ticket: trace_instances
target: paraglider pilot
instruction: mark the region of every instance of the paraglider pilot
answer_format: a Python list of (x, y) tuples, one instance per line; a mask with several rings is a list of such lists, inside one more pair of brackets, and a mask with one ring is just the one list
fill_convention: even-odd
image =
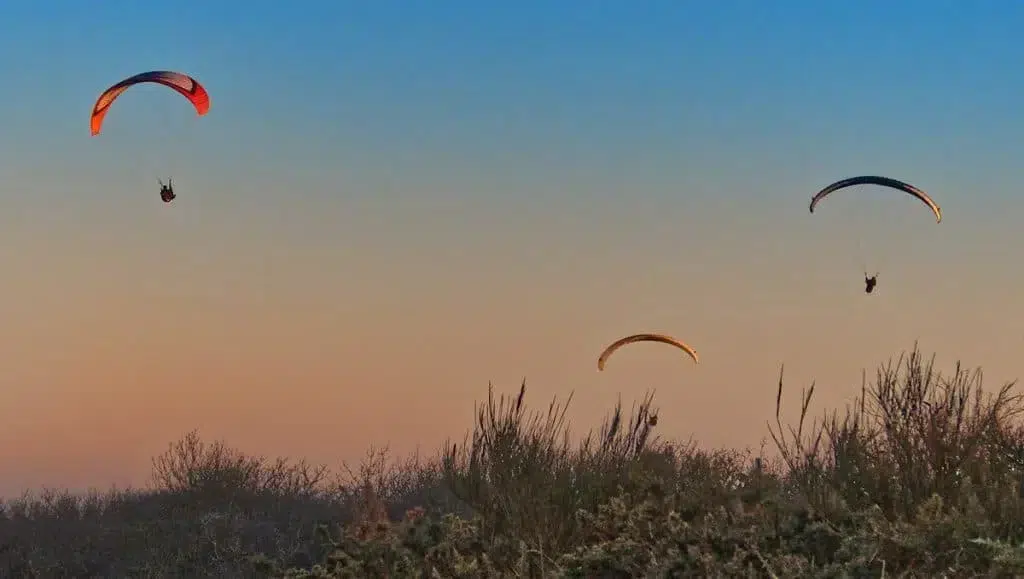
[(877, 283), (877, 274), (869, 277), (865, 273), (865, 292), (869, 294), (872, 293)]
[(169, 177), (168, 184), (164, 185), (161, 180), (158, 179), (158, 182), (161, 188), (160, 191), (160, 197), (163, 202), (169, 203), (176, 198), (176, 196), (173, 190), (172, 180)]

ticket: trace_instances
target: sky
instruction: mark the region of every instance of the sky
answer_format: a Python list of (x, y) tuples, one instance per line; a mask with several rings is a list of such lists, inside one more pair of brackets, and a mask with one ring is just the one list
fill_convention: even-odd
[[(787, 417), (795, 419), (800, 388), (816, 381), (816, 411), (840, 407), (858, 393), (862, 374), (917, 344), (947, 370), (955, 360), (983, 368), (990, 388), (1019, 376), (1024, 265), (1014, 253), (1024, 201), (1019, 195), (1024, 45), (1018, 40), (1024, 5), (941, 0), (844, 4), (801, 1), (635, 2), (342, 2), (114, 1), (97, 3), (9, 1), (0, 6), (0, 66), (6, 91), (0, 118), (2, 300), (0, 304), (0, 496), (44, 486), (78, 489), (146, 484), (152, 457), (191, 429), (257, 455), (302, 457), (332, 465), (357, 460), (372, 446), (432, 454), (447, 437), (462, 439), (488, 387), (513, 395), (524, 378), (535, 409), (575, 393), (569, 415), (578, 432), (596, 426), (620, 397), (627, 406), (654, 389), (661, 435), (716, 447), (759, 447), (774, 412), (775, 381), (785, 363)], [(129, 75), (158, 68), (194, 75), (211, 94), (210, 114), (199, 118), (184, 99), (163, 87), (135, 86), (114, 104), (98, 137), (88, 135), (89, 110), (101, 90)], [(938, 226), (924, 205), (896, 191), (867, 186), (839, 192), (808, 213), (810, 195), (832, 181), (862, 173), (901, 178), (930, 192), (945, 212)], [(641, 344), (621, 350), (599, 374), (595, 358), (607, 342), (637, 332), (666, 332), (689, 342), (702, 356), (698, 366), (670, 348)], [(178, 200), (160, 204), (156, 179), (174, 178)], [(864, 269), (880, 272), (875, 294), (863, 293)]]

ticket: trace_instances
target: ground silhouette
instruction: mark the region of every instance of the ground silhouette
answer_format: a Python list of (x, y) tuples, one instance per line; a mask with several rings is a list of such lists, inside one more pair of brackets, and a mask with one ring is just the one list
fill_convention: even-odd
[(476, 411), (474, 427), (464, 440), (446, 442), (437, 456), (392, 461), (386, 450), (372, 449), (360, 466), (337, 473), (305, 462), (247, 456), (222, 442), (206, 443), (193, 431), (153, 459), (153, 488), (80, 496), (54, 491), (4, 501), (0, 524), (0, 573), (5, 577), (592, 577), (736, 576), (755, 577), (1011, 576), (1024, 574), (1024, 430), (1016, 419), (1024, 406), (1012, 383), (993, 389), (983, 388), (980, 372), (957, 366), (941, 373), (915, 348), (881, 366), (851, 407), (812, 418), (813, 384), (802, 392), (799, 423), (783, 426), (778, 413), (786, 398), (780, 371), (776, 408), (766, 434), (772, 445), (757, 451), (709, 450), (657, 438), (657, 411), (649, 394), (628, 411), (618, 404), (600, 427), (573, 444), (564, 418), (569, 399), (538, 411), (527, 410), (525, 382), (515, 397), (489, 395)]

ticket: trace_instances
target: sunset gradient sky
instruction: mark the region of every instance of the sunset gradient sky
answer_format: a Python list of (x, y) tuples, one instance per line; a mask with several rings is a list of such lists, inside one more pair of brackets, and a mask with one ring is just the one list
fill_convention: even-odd
[[(328, 462), (358, 459), (371, 444), (433, 452), (446, 436), (462, 437), (490, 380), (498, 392), (514, 392), (525, 376), (534, 406), (576, 391), (570, 418), (580, 428), (594, 426), (620, 395), (627, 404), (654, 387), (661, 410), (660, 434), (716, 446), (758, 446), (772, 417), (778, 365), (786, 363), (791, 416), (801, 387), (818, 380), (817, 410), (839, 406), (858, 392), (862, 368), (871, 369), (918, 341), (945, 368), (957, 359), (984, 367), (989, 385), (1016, 378), (1021, 364), (1024, 264), (1018, 255), (1023, 181), (1024, 3), (941, 0), (855, 3), (794, 1), (442, 2), (53, 1), (0, 5), (0, 66), (4, 81), (0, 150), (3, 293), (0, 333), (0, 496), (43, 485), (78, 488), (146, 483), (150, 457), (192, 428), (251, 452)], [(199, 119), (183, 98), (160, 87), (134, 87), (114, 104), (100, 137), (89, 137), (87, 113), (100, 91), (123, 77), (155, 68), (196, 75), (212, 95), (210, 115)], [(939, 226), (924, 205), (893, 191), (869, 187), (838, 193), (811, 216), (806, 207), (812, 192), (834, 180), (860, 174), (890, 175), (928, 189), (945, 211)], [(702, 355), (699, 367), (669, 348), (643, 344), (622, 351), (598, 374), (595, 359), (606, 342), (642, 330), (668, 332), (690, 342)], [(173, 176), (179, 199), (166, 207), (157, 197), (156, 178)], [(877, 293), (863, 294), (862, 266), (881, 271)]]

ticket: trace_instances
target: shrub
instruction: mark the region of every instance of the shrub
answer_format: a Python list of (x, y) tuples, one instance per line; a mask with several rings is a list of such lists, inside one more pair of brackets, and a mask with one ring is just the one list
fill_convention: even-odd
[(331, 476), (326, 467), (246, 455), (220, 442), (205, 444), (194, 430), (153, 460), (153, 488), (77, 495), (51, 490), (4, 502), (0, 511), (0, 575), (14, 577), (110, 576), (167, 577), (622, 577), (657, 576), (831, 577), (846, 576), (1014, 576), (1024, 574), (1024, 473), (1024, 430), (1015, 420), (1023, 407), (1012, 382), (990, 392), (983, 388), (981, 372), (956, 364), (947, 375), (940, 372), (915, 349), (880, 367), (850, 407), (809, 419), (815, 384), (802, 391), (800, 419), (794, 426), (782, 425), (783, 371), (779, 374), (775, 421), (768, 426), (775, 453), (709, 449), (658, 439), (658, 412), (649, 393), (628, 411), (618, 403), (600, 426), (575, 442), (564, 416), (572, 397), (536, 412), (527, 409), (525, 382), (515, 396), (495, 396), (492, 388), (476, 411), (473, 429), (461, 442), (446, 441), (436, 459), (391, 460), (386, 449), (371, 449), (361, 464)]

